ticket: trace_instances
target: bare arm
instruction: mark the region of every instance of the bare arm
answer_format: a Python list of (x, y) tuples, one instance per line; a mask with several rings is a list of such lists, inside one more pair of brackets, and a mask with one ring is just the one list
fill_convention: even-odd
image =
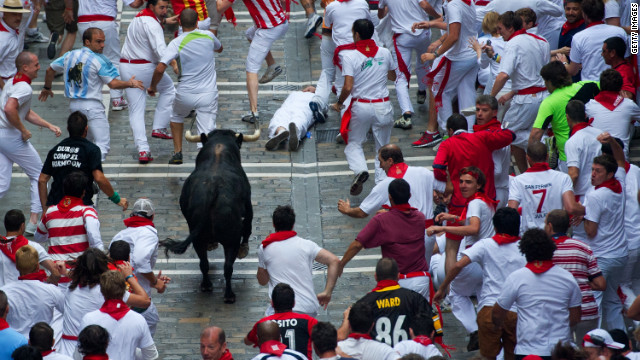
[(593, 238), (597, 235), (598, 227), (598, 223), (585, 219), (584, 220), (584, 225), (585, 231), (586, 233), (589, 238)]
[(57, 126), (53, 125), (45, 120), (32, 110), (30, 110), (27, 114), (25, 118), (25, 120), (37, 126), (45, 127), (46, 128), (51, 131), (58, 137), (62, 134), (60, 128)]
[(114, 79), (106, 85), (111, 89), (120, 89), (133, 88), (137, 88), (144, 91), (145, 89), (143, 83), (139, 80), (135, 80), (135, 75), (134, 75), (127, 81), (120, 80), (118, 79)]
[(268, 272), (266, 269), (259, 267), (258, 268), (256, 276), (258, 281), (258, 283), (262, 286), (263, 286), (267, 285), (270, 279), (270, 277)]
[(51, 176), (43, 173), (40, 173), (40, 175), (38, 181), (38, 192), (42, 208), (42, 217), (43, 215), (43, 218), (47, 211), (47, 205), (46, 207), (47, 197), (47, 184)]
[(31, 136), (31, 132), (26, 129), (19, 116), (18, 110), (19, 108), (19, 104), (17, 98), (9, 97), (4, 108), (4, 111), (7, 119), (11, 125), (21, 132), (23, 141), (27, 141)]
[(55, 69), (54, 71), (51, 67), (48, 67), (46, 71), (44, 84), (38, 99), (42, 102), (46, 101), (46, 100), (49, 96), (53, 97), (54, 95), (52, 91), (51, 90), (52, 83), (54, 79), (56, 73)]
[(353, 88), (354, 78), (351, 76), (346, 75), (348, 76), (344, 76), (344, 85), (340, 94), (338, 101), (338, 105), (342, 105), (344, 103), (351, 93)]
[(351, 306), (349, 306), (343, 313), (343, 320), (340, 327), (337, 330), (337, 340), (340, 341), (345, 340), (348, 336), (350, 332), (350, 326), (348, 318), (350, 312)]
[(351, 244), (349, 246), (347, 250), (340, 261), (340, 265), (343, 270), (345, 266), (358, 252), (364, 248), (362, 244), (358, 241), (357, 240), (353, 240)]
[(575, 186), (580, 174), (580, 169), (576, 167), (571, 166), (569, 167), (568, 168), (568, 174), (571, 178), (573, 182), (574, 188)]
[(589, 281), (590, 288), (595, 291), (604, 291), (606, 288), (606, 279), (601, 275)]
[(144, 4), (144, 0), (134, 0), (129, 6), (132, 8), (139, 8)]
[[(94, 180), (98, 185), (99, 189), (103, 191), (104, 194), (108, 197), (112, 197), (115, 193), (113, 188), (109, 181), (104, 175), (102, 171), (95, 169), (92, 173)], [(120, 201), (117, 205), (122, 207), (125, 212), (128, 207), (128, 203), (126, 198), (122, 197)]]
[(519, 206), (519, 202), (515, 200), (508, 200), (508, 202), (507, 206), (509, 207), (517, 210)]
[(231, 2), (228, 0), (218, 0), (216, 4), (217, 10), (219, 14), (223, 14), (226, 10), (232, 6), (232, 2)]
[(356, 218), (365, 218), (369, 215), (363, 211), (358, 207), (350, 207), (350, 203), (349, 199), (345, 200), (340, 199), (338, 202), (338, 210), (343, 214)]
[(569, 308), (569, 321), (570, 327), (572, 327), (576, 325), (580, 322), (581, 318), (581, 306), (579, 306), (575, 307)]
[(60, 277), (60, 273), (56, 265), (52, 260), (48, 259), (49, 260), (45, 260), (40, 263), (42, 267), (49, 271), (50, 275), (47, 279), (47, 283), (49, 283), (57, 285), (59, 281)]
[(434, 18), (440, 18), (441, 16), (430, 4), (429, 2), (425, 1), (420, 1), (419, 4), (422, 9), (429, 15)]
[(545, 131), (542, 129), (536, 128), (532, 128), (528, 142), (528, 144), (531, 144), (536, 142), (540, 142)]
[(157, 85), (162, 78), (163, 75), (166, 70), (167, 66), (166, 64), (159, 62), (153, 74), (151, 83), (148, 89), (147, 88), (147, 93), (151, 96), (155, 96), (155, 95), (157, 91)]
[(393, 81), (397, 80), (396, 79), (396, 72), (392, 70), (390, 71), (388, 71), (388, 77), (387, 75), (388, 80)]
[(503, 72), (500, 72), (496, 77), (493, 87), (491, 91), (491, 96), (495, 97), (502, 89), (506, 83), (509, 79), (509, 75)]
[(322, 264), (327, 265), (327, 278), (325, 287), (324, 291), (318, 294), (317, 297), (320, 305), (326, 309), (331, 299), (332, 293), (338, 278), (342, 270), (341, 264), (339, 258), (328, 250), (322, 249), (318, 254), (314, 260)]
[(566, 191), (562, 196), (563, 205), (565, 209), (570, 215), (574, 215), (581, 216), (585, 214), (585, 210), (584, 206), (575, 200), (575, 196), (573, 191)]
[(627, 317), (634, 320), (640, 320), (640, 296), (638, 296), (629, 308), (627, 312)]
[(469, 225), (459, 226), (432, 226), (427, 229), (427, 235), (431, 235), (431, 234), (444, 231), (453, 234), (461, 236), (470, 236), (477, 235), (480, 229), (480, 219), (476, 217), (470, 217), (469, 220)]

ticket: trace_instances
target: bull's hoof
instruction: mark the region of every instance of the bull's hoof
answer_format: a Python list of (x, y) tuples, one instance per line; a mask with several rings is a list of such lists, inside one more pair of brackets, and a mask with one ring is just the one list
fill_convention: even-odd
[(201, 291), (204, 292), (212, 292), (213, 290), (213, 288), (212, 283), (201, 283), (200, 288)]
[(218, 248), (219, 244), (218, 242), (214, 242), (212, 243), (208, 243), (208, 245), (207, 250), (210, 251), (214, 250)]
[(224, 303), (228, 304), (232, 304), (235, 303), (236, 299), (236, 298), (235, 294), (231, 294), (230, 296), (225, 295), (224, 298)]
[(249, 252), (249, 248), (248, 243), (241, 243), (238, 253), (237, 257), (238, 259), (242, 259), (246, 257), (247, 256)]

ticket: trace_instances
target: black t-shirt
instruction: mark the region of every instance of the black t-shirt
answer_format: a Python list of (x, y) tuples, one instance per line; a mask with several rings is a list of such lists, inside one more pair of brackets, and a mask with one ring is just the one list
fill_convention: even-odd
[(409, 330), (412, 318), (421, 311), (427, 313), (431, 319), (432, 312), (431, 308), (427, 300), (421, 295), (414, 291), (396, 286), (391, 286), (377, 291), (373, 291), (367, 294), (358, 301), (367, 303), (371, 305), (374, 311), (375, 324), (370, 334), (372, 338), (378, 341), (383, 342), (392, 347), (401, 341), (410, 339), (409, 334)]
[(63, 181), (68, 174), (74, 171), (81, 171), (87, 175), (89, 179), (85, 195), (83, 199), (85, 205), (92, 205), (93, 187), (92, 186), (94, 179), (92, 174), (94, 170), (98, 170), (102, 171), (101, 160), (101, 153), (99, 147), (88, 140), (80, 137), (70, 137), (65, 139), (51, 149), (48, 154), (43, 166), (42, 173), (53, 177), (53, 182), (50, 189), (47, 200), (47, 206), (52, 206), (58, 204), (63, 197)]

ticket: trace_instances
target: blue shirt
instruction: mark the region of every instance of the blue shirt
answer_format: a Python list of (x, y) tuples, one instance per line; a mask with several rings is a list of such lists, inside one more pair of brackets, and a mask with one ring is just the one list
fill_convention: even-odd
[(15, 349), (21, 346), (29, 344), (28, 343), (27, 339), (19, 333), (10, 327), (0, 331), (0, 360), (11, 360), (11, 355)]

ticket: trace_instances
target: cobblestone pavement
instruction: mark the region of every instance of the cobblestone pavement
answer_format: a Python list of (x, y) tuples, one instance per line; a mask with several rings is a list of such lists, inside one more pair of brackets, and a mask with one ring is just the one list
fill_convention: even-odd
[[(338, 130), (338, 117), (331, 113), (329, 121), (312, 129), (298, 152), (290, 153), (286, 151), (265, 152), (266, 135), (256, 143), (244, 143), (241, 151), (243, 164), (252, 185), (254, 213), (253, 231), (250, 254), (247, 258), (236, 262), (232, 285), (238, 300), (233, 305), (223, 304), (222, 250), (209, 252), (214, 293), (198, 292), (200, 274), (195, 253), (191, 248), (186, 254), (168, 259), (161, 252), (156, 267), (174, 280), (165, 294), (152, 296), (162, 317), (155, 338), (162, 359), (198, 359), (199, 332), (205, 325), (214, 324), (226, 330), (230, 349), (237, 359), (250, 359), (257, 351), (242, 344), (242, 339), (254, 322), (261, 318), (268, 303), (267, 287), (260, 287), (255, 279), (257, 264), (256, 249), (260, 241), (272, 231), (270, 215), (276, 205), (290, 203), (295, 207), (298, 217), (296, 229), (300, 235), (341, 256), (367, 220), (350, 219), (337, 211), (337, 199), (349, 198), (348, 189), (352, 176), (346, 164), (342, 146), (326, 140)], [(106, 174), (118, 192), (133, 202), (137, 197), (148, 196), (156, 205), (156, 224), (160, 238), (184, 239), (187, 234), (187, 225), (179, 210), (178, 199), (183, 182), (192, 170), (197, 152), (194, 144), (184, 144), (185, 165), (166, 166), (172, 150), (172, 142), (149, 138), (155, 162), (139, 166), (126, 111), (110, 112), (112, 150), (103, 166)], [(294, 6), (289, 30), (285, 38), (275, 43), (272, 50), (278, 63), (286, 65), (286, 72), (269, 84), (260, 86), (259, 101), (263, 134), (266, 134), (267, 121), (291, 91), (312, 83), (320, 75), (319, 38), (303, 39), (305, 15), (299, 6)], [(223, 21), (219, 33), (225, 52), (216, 55), (219, 93), (218, 127), (244, 131), (251, 130), (238, 119), (249, 108), (245, 87), (244, 61), (248, 47), (243, 33), (252, 23), (242, 2), (236, 2), (237, 29)], [(345, 308), (374, 287), (373, 268), (380, 254), (378, 249), (363, 252), (350, 263), (338, 283), (328, 309), (320, 311), (319, 319), (339, 325)], [(409, 131), (394, 129), (391, 142), (401, 145), (408, 164), (429, 166), (435, 154), (432, 149), (412, 149), (409, 144), (419, 137), (426, 124), (427, 108), (419, 105), (414, 121), (414, 129)], [(43, 104), (34, 99), (32, 108), (45, 118), (64, 129), (69, 103), (63, 96), (63, 84), (57, 77), (53, 89), (56, 97)], [(14, 207), (29, 213), (28, 181), (20, 168), (14, 166), (12, 189), (0, 202), (0, 214)], [(113, 235), (123, 228), (122, 220), (126, 216), (101, 193), (97, 201), (103, 239), (107, 245)], [(452, 354), (455, 359), (470, 358), (478, 353), (466, 353), (467, 337), (463, 328), (450, 314), (444, 314), (445, 342), (458, 348)], [(59, 141), (49, 132), (27, 124), (33, 135), (32, 142), (43, 159), (50, 148)], [(46, 44), (32, 45), (30, 50), (38, 54), (42, 67), (39, 78), (33, 82), (34, 93), (39, 93), (49, 61), (46, 57)], [(120, 35), (124, 40), (126, 26), (138, 11), (126, 8), (122, 11)], [(147, 128), (149, 133), (156, 100), (152, 99), (147, 102)], [(325, 273), (319, 266), (314, 279), (317, 290), (324, 286)], [(365, 148), (371, 171), (374, 156), (373, 143), (367, 142)], [(373, 181), (368, 181), (362, 196), (350, 197), (352, 204), (358, 204), (372, 187)], [(639, 161), (637, 146), (632, 148), (632, 160)], [(392, 88), (396, 116), (400, 114)], [(168, 28), (166, 35), (169, 41), (173, 33)], [(415, 80), (411, 92), (416, 91)]]

